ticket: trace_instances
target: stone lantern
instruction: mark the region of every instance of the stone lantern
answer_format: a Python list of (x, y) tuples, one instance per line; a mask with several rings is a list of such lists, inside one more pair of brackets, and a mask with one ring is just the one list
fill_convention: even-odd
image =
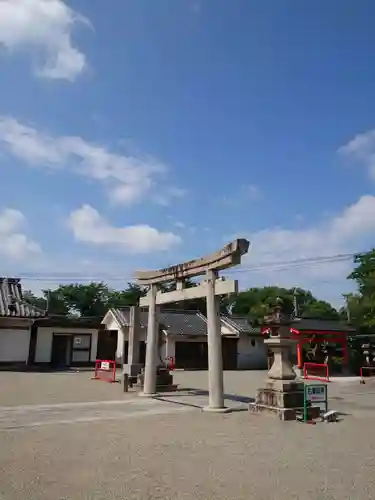
[(291, 339), (290, 328), (292, 320), (291, 316), (282, 312), (282, 300), (278, 298), (276, 304), (272, 313), (264, 318), (263, 326), (268, 328), (270, 333), (268, 338), (264, 341), (266, 346), (273, 354), (274, 360), (269, 370), (263, 387), (258, 389), (255, 402), (250, 404), (249, 410), (254, 411), (266, 411), (274, 414), (282, 420), (295, 420), (297, 411), (302, 411), (304, 399), (304, 383), (296, 381), (296, 376), (289, 355), (291, 347), (296, 344), (295, 340)]
[(281, 309), (282, 307), (282, 299), (277, 298), (276, 305), (272, 313), (264, 318), (264, 326), (268, 328), (270, 333), (268, 338), (264, 341), (267, 347), (273, 354), (274, 360), (268, 372), (268, 378), (272, 380), (295, 380), (296, 375), (291, 364), (289, 354), (292, 346), (296, 344), (295, 340), (291, 339), (290, 329), (292, 320), (290, 315), (284, 314)]

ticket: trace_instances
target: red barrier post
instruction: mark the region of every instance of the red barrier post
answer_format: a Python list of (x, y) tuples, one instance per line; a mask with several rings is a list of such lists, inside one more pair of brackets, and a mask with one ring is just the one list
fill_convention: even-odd
[(95, 370), (93, 379), (105, 381), (111, 383), (116, 382), (116, 362), (112, 360), (96, 360), (95, 366)]
[[(317, 380), (325, 382), (329, 382), (330, 381), (329, 376), (329, 371), (328, 364), (322, 363), (324, 364), (314, 363), (305, 363), (304, 366), (304, 379), (309, 380)], [(324, 369), (325, 375), (322, 377), (318, 376), (308, 373), (309, 367), (310, 369), (315, 368), (320, 368)]]
[(167, 363), (166, 362), (167, 368), (171, 371), (173, 371), (175, 369), (175, 365), (174, 358), (171, 356), (169, 356), (165, 358)]
[(370, 374), (366, 377), (371, 377), (371, 372), (375, 372), (375, 367), (364, 366), (366, 367), (360, 367), (360, 382), (361, 384), (365, 384), (365, 373), (366, 371), (370, 371)]

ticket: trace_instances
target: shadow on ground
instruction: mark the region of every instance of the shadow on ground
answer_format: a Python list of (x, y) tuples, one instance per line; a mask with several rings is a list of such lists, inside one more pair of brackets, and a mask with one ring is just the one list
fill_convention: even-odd
[[(180, 387), (177, 391), (173, 393), (169, 393), (165, 395), (156, 397), (154, 399), (183, 406), (194, 407), (192, 408), (202, 409), (204, 406), (188, 401), (175, 400), (175, 398), (181, 398), (208, 397), (209, 393), (207, 390), (198, 389), (194, 388), (186, 388)], [(248, 411), (248, 404), (255, 401), (255, 399), (250, 397), (234, 394), (224, 394), (224, 398), (225, 400), (237, 403), (242, 403), (247, 406), (242, 406), (232, 407), (230, 411)]]

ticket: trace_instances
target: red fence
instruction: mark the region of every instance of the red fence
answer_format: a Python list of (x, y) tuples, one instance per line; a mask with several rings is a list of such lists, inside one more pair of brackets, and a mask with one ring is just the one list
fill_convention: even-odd
[(313, 380), (319, 380), (324, 382), (328, 382), (330, 381), (329, 376), (329, 369), (327, 364), (309, 363), (305, 363), (304, 366), (304, 379)]
[(101, 380), (112, 383), (116, 381), (116, 362), (109, 360), (96, 360), (94, 378), (96, 380)]
[(360, 383), (364, 384), (365, 382), (365, 378), (373, 377), (375, 374), (375, 367), (370, 367), (366, 366), (360, 368)]

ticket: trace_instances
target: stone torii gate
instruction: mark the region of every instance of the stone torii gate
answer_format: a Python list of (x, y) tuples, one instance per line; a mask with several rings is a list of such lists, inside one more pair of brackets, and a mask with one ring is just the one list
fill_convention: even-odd
[[(226, 245), (223, 249), (208, 256), (156, 271), (140, 271), (135, 273), (135, 277), (139, 285), (150, 287), (147, 296), (140, 299), (140, 307), (148, 306), (148, 318), (146, 356), (143, 396), (156, 396), (157, 360), (158, 332), (157, 309), (159, 305), (198, 298), (206, 297), (207, 305), (208, 362), (209, 386), (209, 404), (205, 411), (225, 411), (224, 400), (221, 329), (219, 305), (220, 296), (238, 292), (238, 282), (234, 280), (226, 280), (220, 277), (218, 272), (241, 263), (241, 257), (247, 253), (250, 243), (245, 239), (238, 239)], [(186, 279), (206, 275), (206, 280), (195, 287), (185, 288), (184, 283)], [(172, 281), (176, 281), (176, 290), (171, 292), (158, 292), (158, 285)]]

